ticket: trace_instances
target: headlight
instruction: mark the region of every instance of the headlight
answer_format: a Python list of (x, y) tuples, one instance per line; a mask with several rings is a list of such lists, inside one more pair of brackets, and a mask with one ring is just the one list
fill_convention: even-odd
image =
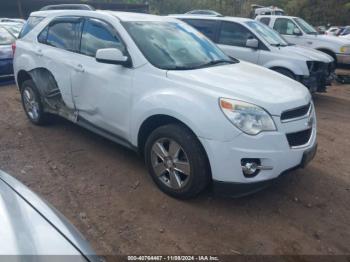
[(225, 115), (230, 121), (236, 127), (247, 134), (252, 135), (256, 135), (264, 131), (275, 131), (276, 127), (274, 122), (271, 116), (262, 108), (255, 105), (251, 104), (241, 101), (223, 98), (220, 98), (219, 103), (221, 109)]
[(350, 46), (344, 46), (340, 48), (340, 52), (346, 54), (350, 54)]

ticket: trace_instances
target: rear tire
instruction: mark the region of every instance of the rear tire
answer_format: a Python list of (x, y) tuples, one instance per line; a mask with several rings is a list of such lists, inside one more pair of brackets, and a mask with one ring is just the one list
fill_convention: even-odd
[(181, 199), (187, 199), (195, 197), (207, 187), (210, 181), (210, 170), (206, 154), (202, 146), (195, 135), (185, 126), (178, 124), (170, 124), (155, 129), (147, 139), (144, 151), (146, 165), (152, 178), (159, 188), (165, 193), (173, 197)]
[(49, 123), (50, 115), (47, 113), (45, 113), (43, 107), (40, 94), (39, 93), (34, 82), (31, 80), (26, 80), (21, 84), (20, 88), (22, 104), (24, 110), (29, 120), (34, 124), (40, 126), (45, 125)]

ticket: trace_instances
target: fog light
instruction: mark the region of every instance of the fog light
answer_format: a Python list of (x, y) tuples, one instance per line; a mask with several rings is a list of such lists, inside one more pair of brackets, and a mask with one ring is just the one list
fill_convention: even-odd
[(259, 173), (261, 169), (261, 163), (260, 159), (242, 159), (241, 162), (242, 170), (245, 177), (254, 177), (259, 174)]

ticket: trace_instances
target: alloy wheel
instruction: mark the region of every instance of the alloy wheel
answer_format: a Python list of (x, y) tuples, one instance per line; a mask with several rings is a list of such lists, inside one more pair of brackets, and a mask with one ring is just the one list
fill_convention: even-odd
[(34, 92), (31, 87), (24, 87), (23, 94), (23, 100), (25, 109), (28, 115), (33, 121), (37, 121), (39, 119), (40, 115), (40, 113), (39, 104), (35, 95)]
[(167, 138), (161, 138), (154, 143), (152, 147), (151, 156), (152, 166), (155, 173), (159, 180), (167, 186), (173, 189), (178, 190), (184, 188), (187, 184), (189, 180), (191, 173), (191, 168), (189, 160), (186, 153), (182, 147), (175, 141), (171, 139)]

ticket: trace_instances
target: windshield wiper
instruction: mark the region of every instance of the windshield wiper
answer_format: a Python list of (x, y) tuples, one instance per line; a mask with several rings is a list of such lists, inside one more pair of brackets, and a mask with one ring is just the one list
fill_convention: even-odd
[(220, 64), (226, 63), (231, 64), (235, 63), (234, 61), (230, 60), (221, 59), (219, 60), (213, 60), (209, 62), (198, 66), (197, 68), (203, 68), (213, 66)]
[(279, 47), (284, 47), (288, 46), (283, 44), (277, 43), (279, 44), (271, 44), (272, 46)]

